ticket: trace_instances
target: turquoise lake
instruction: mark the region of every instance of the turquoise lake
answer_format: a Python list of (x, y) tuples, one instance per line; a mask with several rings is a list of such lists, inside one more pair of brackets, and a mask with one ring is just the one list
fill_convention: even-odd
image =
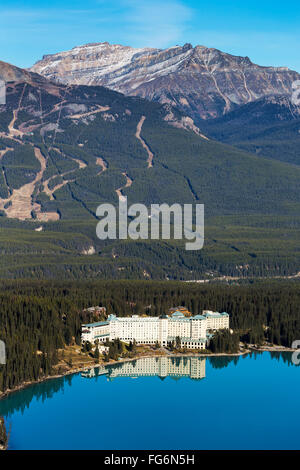
[(299, 423), (300, 419), (299, 393), (300, 381), (300, 368), (291, 362), (291, 353), (269, 353), (265, 352), (239, 357), (144, 359), (78, 374), (37, 384), (15, 393), (0, 402), (0, 415), (5, 415), (7, 426), (11, 426), (10, 449), (151, 449), (300, 449)]

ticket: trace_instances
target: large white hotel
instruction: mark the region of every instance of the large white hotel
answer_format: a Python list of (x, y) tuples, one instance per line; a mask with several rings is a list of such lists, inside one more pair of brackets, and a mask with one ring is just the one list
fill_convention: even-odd
[(82, 342), (88, 341), (93, 344), (97, 340), (100, 342), (111, 341), (117, 338), (125, 342), (131, 342), (136, 341), (137, 344), (154, 344), (158, 342), (161, 346), (166, 346), (171, 342), (175, 342), (179, 336), (182, 348), (193, 349), (205, 349), (209, 335), (217, 330), (229, 328), (229, 315), (225, 312), (220, 313), (207, 310), (203, 311), (203, 315), (198, 315), (187, 317), (179, 309), (170, 315), (163, 315), (159, 317), (154, 317), (133, 315), (132, 317), (118, 317), (114, 315), (109, 315), (107, 321), (86, 324), (82, 325)]

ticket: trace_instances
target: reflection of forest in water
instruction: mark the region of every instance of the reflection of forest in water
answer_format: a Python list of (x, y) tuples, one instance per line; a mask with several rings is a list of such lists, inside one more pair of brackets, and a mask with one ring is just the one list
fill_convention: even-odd
[[(242, 361), (247, 358), (253, 358), (254, 360), (262, 354), (267, 354), (274, 360), (280, 360), (289, 365), (293, 365), (291, 352), (254, 352), (243, 356), (187, 357), (178, 357), (164, 356), (148, 358), (152, 360), (146, 364), (148, 370), (143, 373), (143, 368), (145, 364), (141, 364), (142, 359), (119, 363), (108, 366), (94, 368), (81, 374), (84, 378), (92, 378), (96, 380), (104, 375), (110, 380), (116, 377), (128, 376), (131, 371), (131, 369), (136, 371), (131, 376), (157, 376), (162, 379), (169, 377), (178, 379), (182, 377), (189, 377), (195, 380), (202, 380), (205, 376), (205, 367), (208, 362), (215, 369), (222, 369), (227, 367), (231, 364), (237, 365), (239, 361)], [(66, 386), (71, 386), (73, 378), (79, 374), (74, 374), (63, 377), (45, 381), (25, 388), (9, 395), (4, 399), (0, 401), (0, 416), (8, 417), (17, 411), (24, 412), (27, 407), (28, 409), (33, 399), (43, 402), (52, 397), (58, 392), (63, 391)], [(160, 376), (155, 372), (159, 371), (162, 375)], [(166, 371), (166, 363), (169, 365)]]
[(292, 361), (292, 353), (289, 351), (278, 352), (276, 351), (272, 352), (256, 351), (243, 355), (239, 356), (221, 356), (207, 357), (208, 360), (213, 368), (217, 369), (221, 369), (225, 368), (233, 362), (236, 366), (239, 361), (247, 358), (251, 358), (255, 359), (263, 354), (269, 354), (269, 357), (278, 361), (281, 359), (285, 363), (289, 365), (294, 365)]
[(65, 389), (65, 385), (71, 386), (74, 375), (70, 375), (58, 378), (51, 380), (47, 380), (43, 382), (29, 386), (19, 391), (17, 391), (9, 395), (4, 399), (0, 401), (0, 415), (4, 416), (8, 416), (13, 414), (14, 412), (19, 411), (24, 412), (26, 408), (28, 408), (33, 399), (43, 402), (52, 397), (58, 392)]

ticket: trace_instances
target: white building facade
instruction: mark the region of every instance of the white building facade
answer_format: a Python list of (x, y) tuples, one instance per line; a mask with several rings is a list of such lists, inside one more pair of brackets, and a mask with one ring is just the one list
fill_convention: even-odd
[(217, 312), (204, 311), (202, 315), (187, 317), (180, 311), (175, 311), (171, 316), (163, 315), (160, 317), (148, 317), (135, 315), (131, 317), (118, 317), (114, 315), (110, 315), (106, 321), (82, 325), (82, 342), (88, 341), (94, 344), (97, 339), (99, 343), (116, 339), (129, 343), (134, 341), (138, 344), (148, 344), (153, 345), (158, 342), (161, 346), (166, 346), (171, 342), (176, 342), (180, 337), (180, 347), (190, 349), (205, 349), (207, 340), (207, 332), (210, 330), (216, 330), (225, 328), (229, 328), (229, 315), (224, 312), (220, 314)]
[(221, 329), (229, 329), (229, 317), (228, 313), (224, 312), (221, 313), (208, 310), (204, 310), (202, 315), (206, 318), (207, 322), (207, 330), (211, 330), (215, 331)]

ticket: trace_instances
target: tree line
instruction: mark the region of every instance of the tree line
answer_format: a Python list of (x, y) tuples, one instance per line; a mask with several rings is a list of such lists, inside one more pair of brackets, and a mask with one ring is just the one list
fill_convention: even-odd
[[(225, 333), (216, 337), (211, 344), (214, 350), (220, 352), (229, 352), (234, 351), (239, 340), (249, 343), (259, 343), (267, 339), (272, 343), (288, 346), (296, 339), (300, 338), (300, 282), (258, 282), (254, 284), (239, 286), (231, 286), (220, 284), (211, 284), (201, 285), (193, 283), (132, 281), (98, 281), (86, 282), (28, 281), (2, 281), (0, 288), (0, 339), (6, 342), (7, 356), (7, 364), (0, 366), (0, 391), (14, 388), (26, 381), (34, 381), (52, 374), (53, 367), (58, 361), (57, 350), (73, 343), (80, 344), (81, 324), (100, 319), (92, 313), (83, 309), (98, 305), (107, 307), (107, 314), (114, 313), (120, 316), (129, 316), (133, 314), (142, 314), (157, 316), (167, 312), (170, 307), (183, 305), (194, 314), (200, 313), (205, 309), (224, 311), (230, 313), (230, 326), (236, 334), (229, 336)], [(118, 353), (119, 345), (115, 344), (109, 353), (111, 357)]]

